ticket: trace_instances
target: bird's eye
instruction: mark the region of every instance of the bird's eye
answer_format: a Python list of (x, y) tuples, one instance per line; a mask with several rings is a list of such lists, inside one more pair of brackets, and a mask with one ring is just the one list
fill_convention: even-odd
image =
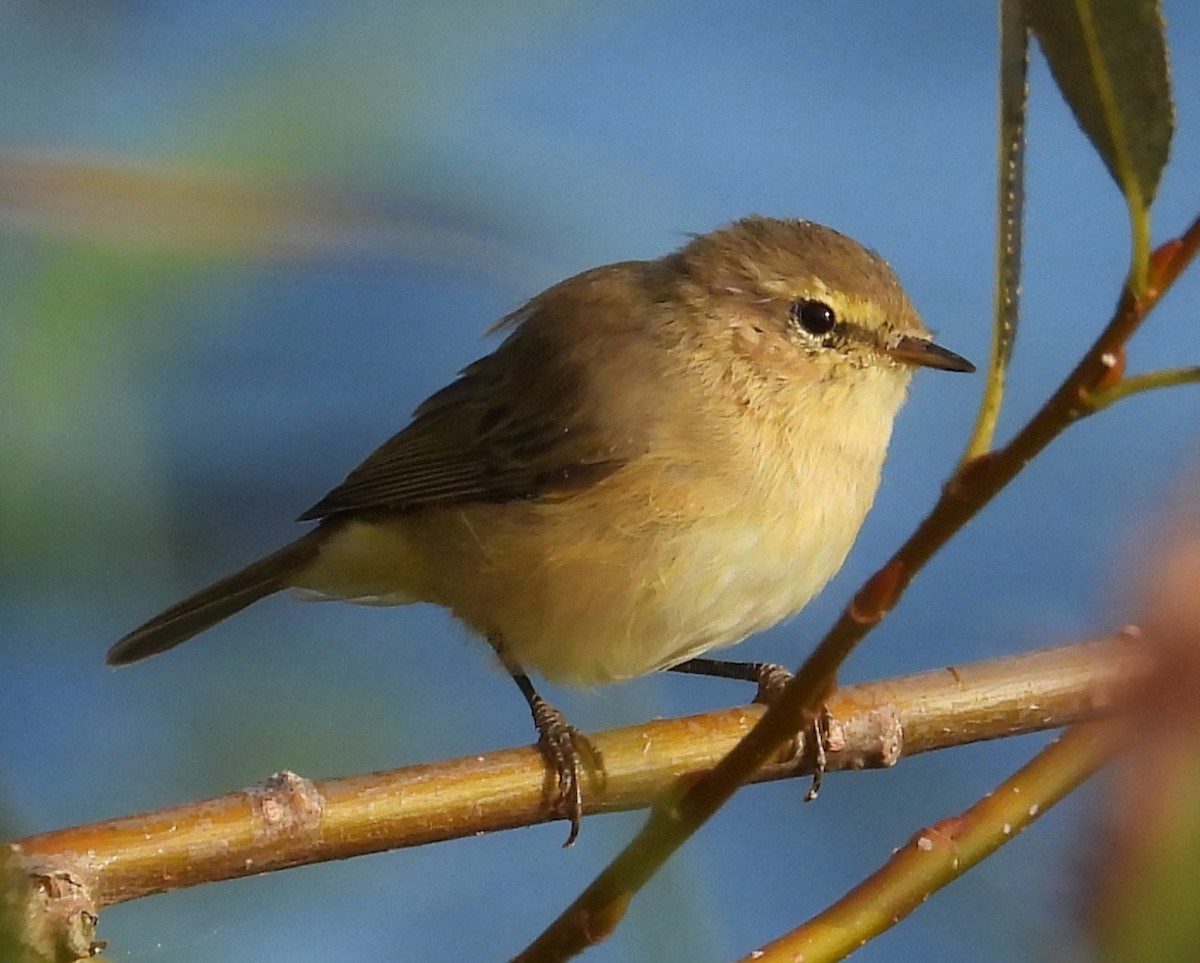
[(822, 301), (811, 299), (800, 299), (791, 303), (789, 307), (789, 318), (807, 333), (819, 337), (828, 334), (837, 325), (837, 316), (832, 307)]

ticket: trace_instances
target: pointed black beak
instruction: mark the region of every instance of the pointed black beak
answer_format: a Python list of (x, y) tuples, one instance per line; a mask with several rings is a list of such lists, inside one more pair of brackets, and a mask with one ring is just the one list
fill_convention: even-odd
[(956, 353), (927, 340), (912, 336), (904, 336), (896, 344), (884, 349), (887, 354), (896, 361), (915, 366), (921, 366), (956, 372), (971, 373), (976, 370), (975, 366), (969, 361)]

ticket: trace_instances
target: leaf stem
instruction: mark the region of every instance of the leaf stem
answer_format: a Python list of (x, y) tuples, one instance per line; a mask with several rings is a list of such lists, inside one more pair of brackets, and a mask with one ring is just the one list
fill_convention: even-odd
[(1097, 413), (1126, 398), (1148, 391), (1185, 384), (1200, 383), (1200, 365), (1159, 370), (1125, 378), (1113, 385), (1090, 393), (1086, 400), (1091, 414)]

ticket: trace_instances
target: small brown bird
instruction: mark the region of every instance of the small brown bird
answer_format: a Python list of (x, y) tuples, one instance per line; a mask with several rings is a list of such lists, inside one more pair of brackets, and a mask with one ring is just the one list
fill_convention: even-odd
[(625, 262), (589, 270), (549, 288), (497, 324), (506, 340), (419, 407), (411, 421), (302, 516), (318, 526), (276, 552), (170, 608), (125, 636), (108, 653), (109, 664), (121, 665), (173, 647), (263, 597), (291, 587), (346, 601), (395, 604), (426, 600), (443, 606), (490, 642), (530, 704), (544, 750), (558, 777), (557, 808), (579, 829), (581, 753), (600, 763), (585, 737), (536, 693), (525, 672), (580, 685), (614, 682), (685, 664), (696, 672), (698, 654), (739, 641), (799, 611), (840, 568), (875, 497), (894, 420), (915, 366), (972, 372), (971, 363), (934, 343), (891, 269), (880, 257), (839, 232), (810, 222), (752, 216), (700, 237), (659, 260)]

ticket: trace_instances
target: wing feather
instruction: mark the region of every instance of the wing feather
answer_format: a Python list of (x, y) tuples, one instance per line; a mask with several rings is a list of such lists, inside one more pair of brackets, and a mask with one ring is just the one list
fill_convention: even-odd
[(300, 519), (315, 520), (342, 513), (372, 510), (404, 511), (431, 505), (471, 501), (504, 501), (544, 497), (590, 484), (617, 470), (635, 451), (631, 438), (615, 444), (588, 416), (585, 400), (589, 395), (585, 365), (562, 346), (562, 333), (539, 298), (516, 316), (517, 327), (494, 353), (465, 368), (458, 379), (422, 403), (409, 425), (378, 448)]

